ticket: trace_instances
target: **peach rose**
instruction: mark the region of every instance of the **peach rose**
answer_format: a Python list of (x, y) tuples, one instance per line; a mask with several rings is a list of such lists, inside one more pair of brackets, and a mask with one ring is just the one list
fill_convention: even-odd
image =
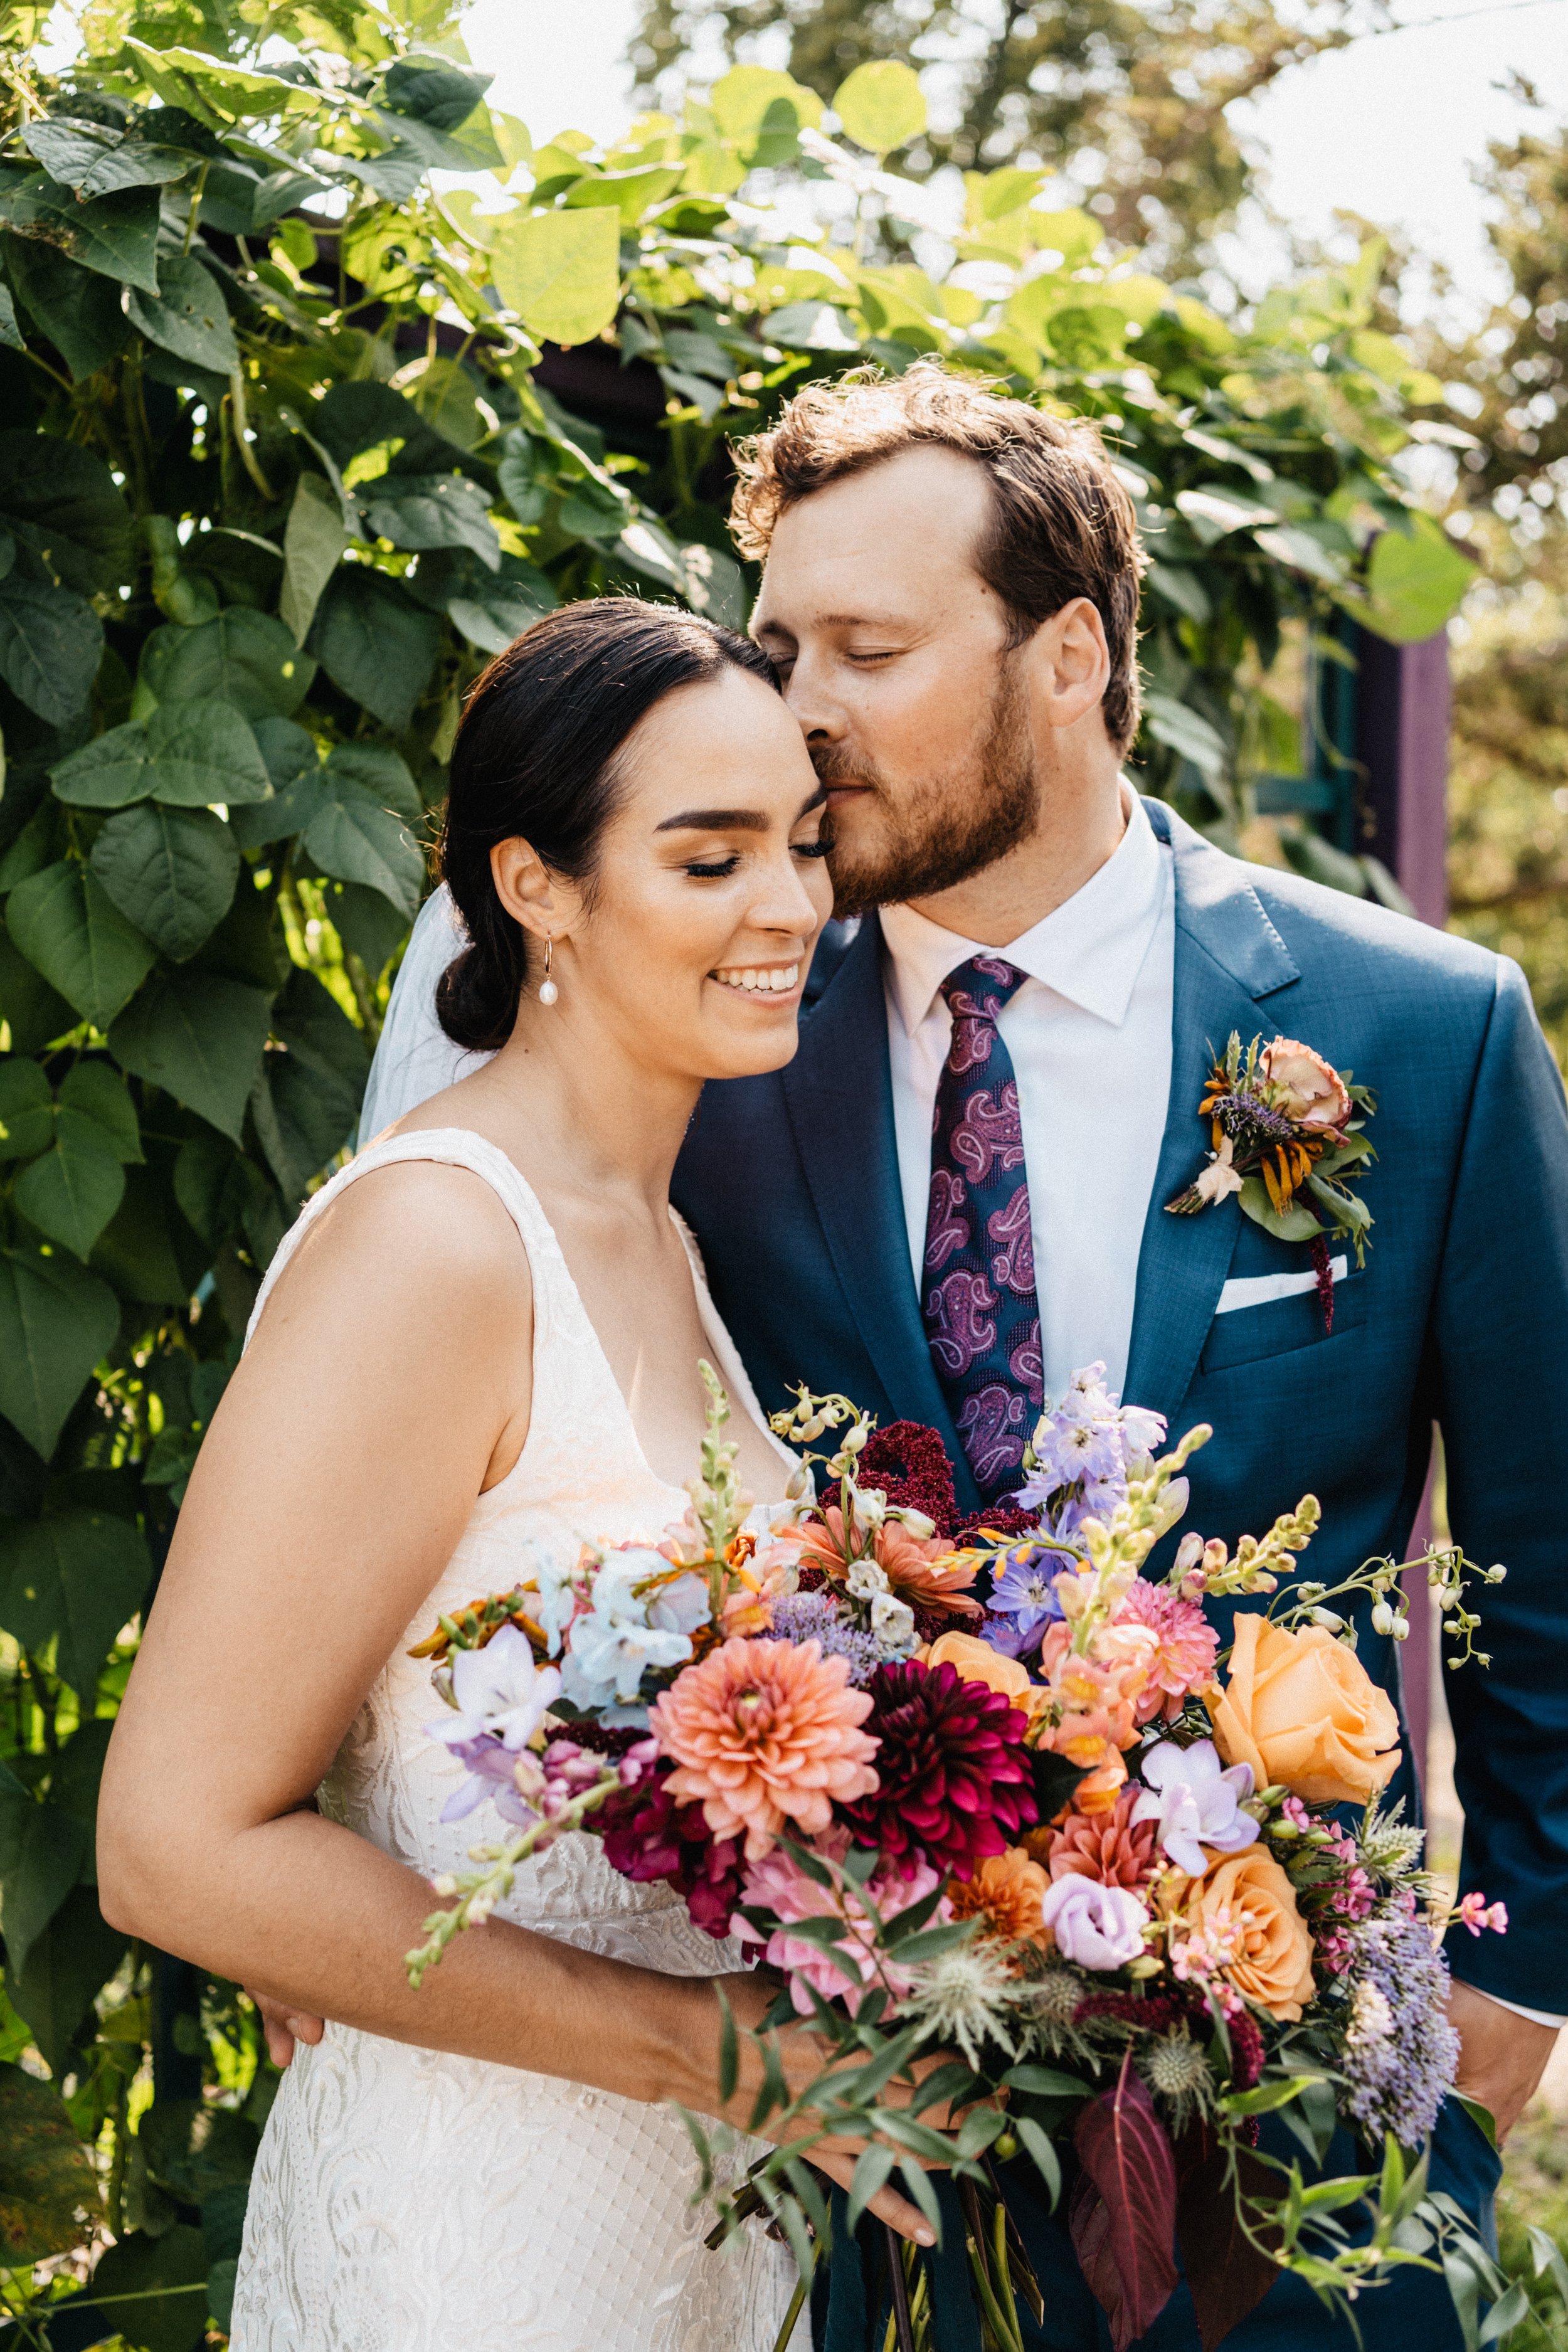
[(1321, 1626), (1287, 1632), (1254, 1612), (1237, 1615), (1226, 1686), (1217, 1701), (1209, 1701), (1216, 1745), (1226, 1765), (1249, 1763), (1259, 1787), (1280, 1781), (1309, 1803), (1362, 1802), (1385, 1785), (1401, 1761), (1396, 1712), (1389, 1697), (1373, 1684), (1353, 1653)]
[(962, 1679), (981, 1683), (1007, 1698), (1019, 1711), (1031, 1716), (1048, 1699), (1048, 1692), (1033, 1683), (1026, 1668), (974, 1636), (950, 1632), (940, 1636), (926, 1654), (928, 1664), (952, 1664)]
[(1220, 1958), (1224, 1972), (1238, 1991), (1282, 2021), (1297, 2021), (1316, 1990), (1311, 1968), (1312, 1944), (1287, 1874), (1260, 1843), (1232, 1855), (1215, 1857), (1202, 1878), (1192, 1883), (1184, 1912), (1193, 1937)]
[(1280, 1037), (1266, 1047), (1258, 1058), (1258, 1073), (1265, 1082), (1280, 1091), (1284, 1097), (1279, 1106), (1285, 1115), (1310, 1130), (1341, 1129), (1351, 1116), (1351, 1099), (1338, 1073), (1312, 1049), (1297, 1041)]

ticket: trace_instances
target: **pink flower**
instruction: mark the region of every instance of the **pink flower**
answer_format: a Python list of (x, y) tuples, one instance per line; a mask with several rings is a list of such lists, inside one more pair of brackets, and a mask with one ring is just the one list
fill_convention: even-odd
[[(1049, 1841), (1046, 1858), (1052, 1881), (1072, 1874), (1137, 1891), (1160, 1871), (1161, 1864), (1156, 1846), (1156, 1825), (1152, 1822), (1133, 1822), (1131, 1816), (1140, 1793), (1135, 1785), (1120, 1790), (1111, 1811), (1093, 1815), (1070, 1811), (1056, 1831), (1045, 1833)], [(1036, 1832), (1037, 1851), (1042, 1834)]]
[(1484, 1895), (1478, 1891), (1473, 1891), (1461, 1899), (1456, 1916), (1473, 1936), (1479, 1937), (1484, 1928), (1501, 1933), (1507, 1932), (1509, 1922), (1506, 1906), (1500, 1901), (1488, 1907)]
[[(940, 1874), (921, 1861), (908, 1879), (882, 1870), (868, 1883), (863, 1897), (849, 1881), (835, 1873), (836, 1884), (826, 1887), (809, 1877), (792, 1855), (777, 1848), (748, 1870), (740, 1901), (744, 1907), (771, 1913), (783, 1924), (766, 1937), (737, 1910), (730, 1929), (739, 1939), (764, 1945), (763, 1958), (790, 1976), (792, 2001), (798, 2014), (812, 2014), (811, 1986), (826, 2000), (842, 1999), (852, 2017), (873, 1983), (882, 1984), (895, 2000), (909, 1992), (913, 1978), (876, 1950), (877, 1929), (866, 1906), (868, 1899), (886, 1922), (937, 1888)], [(836, 1916), (846, 1924), (846, 1939), (835, 1948), (847, 1965), (841, 1968), (820, 1944), (789, 1934), (789, 1922)], [(837, 1829), (816, 1842), (816, 1849), (830, 1862), (841, 1861), (850, 1845), (847, 1832)], [(933, 1913), (933, 1925), (952, 1916), (945, 1899)]]
[(1138, 1622), (1154, 1633), (1156, 1641), (1148, 1685), (1136, 1702), (1139, 1720), (1145, 1723), (1162, 1712), (1173, 1720), (1187, 1695), (1214, 1685), (1219, 1643), (1218, 1630), (1208, 1622), (1200, 1609), (1164, 1585), (1156, 1585), (1140, 1577), (1132, 1585), (1119, 1608), (1117, 1623)]
[(876, 1741), (860, 1728), (873, 1704), (869, 1695), (849, 1685), (847, 1660), (823, 1657), (819, 1644), (735, 1637), (684, 1670), (650, 1710), (650, 1731), (679, 1768), (668, 1777), (668, 1792), (675, 1801), (701, 1803), (710, 1831), (720, 1840), (743, 1833), (748, 1860), (764, 1857), (787, 1822), (810, 1836), (828, 1828), (835, 1802), (849, 1802), (877, 1790)]
[(1279, 1038), (1265, 1048), (1258, 1059), (1258, 1076), (1279, 1094), (1279, 1108), (1300, 1128), (1320, 1131), (1342, 1129), (1351, 1115), (1352, 1102), (1340, 1075), (1314, 1050), (1295, 1040)]

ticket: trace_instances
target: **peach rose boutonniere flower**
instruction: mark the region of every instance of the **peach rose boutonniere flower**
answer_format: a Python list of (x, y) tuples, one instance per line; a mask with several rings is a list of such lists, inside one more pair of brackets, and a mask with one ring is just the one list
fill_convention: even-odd
[(1281, 2021), (1298, 2021), (1315, 1992), (1310, 1935), (1298, 1909), (1295, 1892), (1285, 1871), (1260, 1843), (1235, 1854), (1215, 1856), (1202, 1877), (1192, 1882), (1183, 1906), (1189, 1940), (1245, 1996)]
[(1280, 1240), (1310, 1244), (1327, 1332), (1332, 1330), (1333, 1293), (1330, 1237), (1347, 1243), (1362, 1265), (1372, 1219), (1364, 1202), (1352, 1188), (1373, 1155), (1364, 1132), (1365, 1118), (1375, 1110), (1374, 1098), (1299, 1039), (1254, 1040), (1243, 1055), (1238, 1034), (1232, 1033), (1225, 1054), (1214, 1059), (1198, 1111), (1210, 1130), (1211, 1152), (1203, 1169), (1166, 1206), (1171, 1213), (1192, 1215), (1235, 1195), (1243, 1213)]
[(1216, 1746), (1227, 1765), (1249, 1763), (1260, 1788), (1279, 1781), (1309, 1804), (1362, 1803), (1386, 1784), (1400, 1762), (1398, 1718), (1392, 1701), (1372, 1681), (1353, 1652), (1320, 1626), (1287, 1631), (1254, 1611), (1238, 1615), (1224, 1694), (1209, 1703)]

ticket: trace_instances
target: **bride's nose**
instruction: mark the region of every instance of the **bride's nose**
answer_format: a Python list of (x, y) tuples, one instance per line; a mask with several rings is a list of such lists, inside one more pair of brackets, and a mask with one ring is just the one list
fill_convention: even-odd
[(785, 942), (809, 943), (816, 936), (823, 919), (798, 862), (791, 853), (775, 866), (772, 862), (748, 912), (748, 926), (759, 932), (784, 936)]

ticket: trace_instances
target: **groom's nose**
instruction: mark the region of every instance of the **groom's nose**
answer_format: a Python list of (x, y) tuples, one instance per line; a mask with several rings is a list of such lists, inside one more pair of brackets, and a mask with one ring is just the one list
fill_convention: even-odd
[(826, 748), (845, 742), (849, 731), (848, 715), (842, 697), (834, 690), (828, 665), (803, 647), (795, 657), (784, 688), (784, 699), (805, 735), (808, 749)]

